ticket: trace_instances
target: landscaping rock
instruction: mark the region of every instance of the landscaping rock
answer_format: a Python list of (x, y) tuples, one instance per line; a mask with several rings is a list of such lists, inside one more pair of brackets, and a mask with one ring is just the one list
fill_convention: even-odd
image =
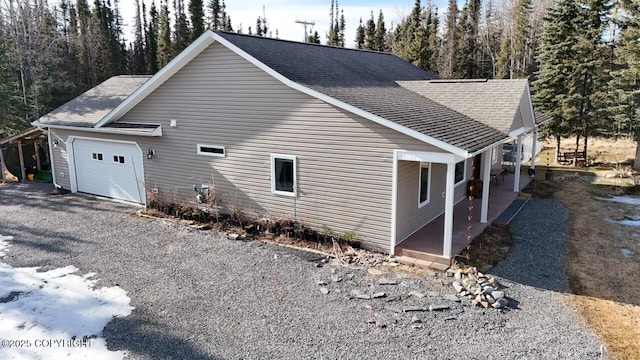
[(334, 282), (338, 282), (342, 281), (342, 278), (338, 275), (333, 275), (332, 274), (331, 279)]
[(429, 297), (436, 297), (440, 296), (440, 293), (434, 291), (430, 291), (429, 293), (428, 291), (426, 295)]
[(374, 293), (371, 297), (375, 299), (378, 298), (382, 298), (386, 296), (386, 293), (384, 292), (376, 292), (378, 293)]
[(428, 309), (423, 307), (417, 306), (409, 306), (407, 307), (403, 307), (402, 311), (405, 312), (418, 312), (427, 311)]
[(397, 295), (391, 295), (386, 297), (386, 301), (389, 302), (395, 301), (402, 300), (402, 297)]
[(402, 309), (390, 306), (384, 306), (384, 310), (390, 311), (396, 313), (402, 313), (403, 311)]
[(378, 282), (380, 286), (381, 285), (397, 285), (398, 283), (398, 281), (397, 280), (393, 280), (385, 278), (380, 278)]
[(429, 311), (439, 311), (446, 310), (450, 308), (450, 306), (445, 304), (436, 304), (438, 305), (431, 304), (433, 305), (429, 305)]
[(410, 325), (415, 324), (422, 323), (422, 319), (421, 321), (418, 317), (414, 315), (414, 317), (413, 315), (409, 322)]
[(424, 298), (425, 296), (425, 295), (417, 291), (411, 291), (410, 290), (409, 295), (419, 298)]
[(353, 280), (355, 276), (355, 274), (351, 273), (347, 273), (346, 275), (345, 273), (345, 278), (348, 280)]
[(330, 292), (328, 288), (324, 287), (321, 287), (320, 289), (321, 293), (326, 294), (328, 294)]
[(463, 306), (478, 305), (487, 308), (491, 306), (498, 309), (506, 305), (502, 302), (498, 303), (498, 299), (504, 299), (504, 291), (498, 290), (499, 286), (493, 277), (478, 271), (474, 266), (468, 268), (455, 270), (454, 277), (459, 280), (453, 282), (452, 284)]
[(354, 298), (366, 300), (370, 300), (371, 299), (370, 295), (366, 294), (356, 294), (354, 297)]

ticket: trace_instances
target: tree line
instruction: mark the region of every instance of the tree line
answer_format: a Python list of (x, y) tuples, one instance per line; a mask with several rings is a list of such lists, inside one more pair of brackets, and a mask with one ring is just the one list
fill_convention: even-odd
[[(450, 0), (443, 12), (431, 3), (415, 0), (412, 10), (397, 24), (386, 25), (382, 10), (357, 23), (355, 39), (345, 39), (346, 20), (337, 0), (331, 0), (329, 9), (330, 25), (322, 37), (315, 29), (307, 35), (307, 42), (343, 47), (352, 40), (357, 48), (375, 51), (391, 52), (421, 68), (428, 70), (442, 78), (526, 78), (530, 79), (535, 108), (553, 117), (546, 135), (559, 137), (577, 135), (577, 141), (593, 136), (638, 136), (640, 90), (637, 81), (640, 74), (640, 3), (636, 0), (620, 0), (614, 3), (601, 0), (502, 0), (468, 0), (459, 8), (456, 0)], [(49, 6), (45, 0), (5, 0), (0, 7), (0, 138), (28, 126), (29, 122), (110, 77), (119, 74), (154, 74), (208, 28), (242, 32), (242, 27), (234, 28), (223, 0), (159, 0), (159, 8), (154, 0), (137, 0), (133, 39), (127, 43), (124, 38), (118, 0), (96, 0), (90, 5), (87, 0), (64, 0), (55, 6)], [(252, 35), (278, 37), (263, 14), (247, 32)]]

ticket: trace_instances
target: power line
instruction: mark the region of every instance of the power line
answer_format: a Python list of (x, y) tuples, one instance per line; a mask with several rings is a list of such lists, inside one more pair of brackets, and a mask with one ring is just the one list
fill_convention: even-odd
[(314, 26), (315, 25), (315, 21), (311, 21), (301, 20), (296, 19), (295, 22), (295, 23), (302, 24), (304, 27), (304, 37), (303, 42), (308, 42), (308, 39), (307, 26), (312, 25), (310, 26)]

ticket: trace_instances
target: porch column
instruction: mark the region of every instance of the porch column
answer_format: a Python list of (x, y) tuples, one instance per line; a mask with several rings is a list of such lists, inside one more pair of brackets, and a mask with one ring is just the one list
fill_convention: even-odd
[(491, 149), (484, 153), (482, 166), (483, 188), (482, 197), (481, 214), (480, 223), (487, 223), (488, 219), (489, 190), (490, 190), (491, 181), (490, 174), (492, 162)]
[(520, 170), (522, 154), (522, 135), (518, 135), (516, 145), (516, 160), (514, 172), (514, 186), (513, 191), (515, 192), (519, 192), (520, 180)]
[(454, 199), (455, 168), (455, 163), (447, 163), (445, 198), (444, 228), (443, 251), (443, 256), (447, 258), (451, 258), (452, 245), (453, 223)]
[(537, 149), (536, 150), (537, 145), (538, 129), (536, 126), (533, 133), (533, 137), (531, 147), (531, 155), (530, 168), (531, 170), (535, 170), (535, 164)]
[(22, 180), (20, 181), (26, 181), (26, 175), (24, 159), (23, 151), (22, 146), (22, 142), (18, 140), (17, 145), (18, 149), (19, 159), (21, 170)]

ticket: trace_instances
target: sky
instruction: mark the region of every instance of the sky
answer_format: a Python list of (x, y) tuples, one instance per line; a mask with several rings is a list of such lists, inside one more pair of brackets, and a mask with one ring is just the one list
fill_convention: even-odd
[[(300, 41), (304, 40), (304, 29), (302, 24), (296, 24), (296, 20), (315, 22), (314, 30), (319, 32), (322, 44), (326, 43), (326, 36), (330, 19), (329, 15), (331, 0), (266, 0), (262, 1), (238, 0), (226, 0), (227, 12), (230, 16), (235, 31), (241, 26), (244, 33), (248, 33), (248, 27), (255, 28), (257, 16), (263, 16), (263, 10), (274, 37), (276, 28), (278, 32), (278, 38), (289, 40)], [(354, 47), (355, 31), (361, 17), (365, 23), (373, 10), (376, 21), (380, 10), (382, 10), (385, 18), (385, 23), (388, 29), (394, 24), (398, 24), (402, 18), (409, 14), (414, 4), (414, 0), (386, 0), (388, 1), (340, 0), (339, 6), (344, 12), (346, 23), (345, 39), (347, 47)], [(125, 26), (125, 36), (128, 40), (132, 38), (132, 27), (135, 15), (135, 4), (133, 0), (120, 0), (119, 4)], [(442, 13), (446, 4), (446, 0), (436, 0), (432, 2), (440, 8)], [(159, 6), (159, 0), (145, 0), (148, 9), (150, 1), (156, 1), (156, 5)], [(423, 6), (428, 2), (423, 1)], [(188, 0), (184, 2), (188, 5)], [(204, 0), (205, 4), (209, 1)]]

